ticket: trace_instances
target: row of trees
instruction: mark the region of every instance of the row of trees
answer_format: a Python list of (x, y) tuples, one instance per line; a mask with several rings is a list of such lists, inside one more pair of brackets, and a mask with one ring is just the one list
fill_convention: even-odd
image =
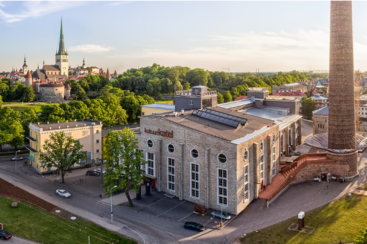
[(32, 87), (29, 87), (19, 82), (15, 82), (14, 84), (10, 85), (10, 81), (8, 78), (4, 78), (0, 80), (0, 94), (5, 102), (12, 101), (21, 101), (25, 102), (34, 101), (36, 97), (35, 96), (34, 91)]

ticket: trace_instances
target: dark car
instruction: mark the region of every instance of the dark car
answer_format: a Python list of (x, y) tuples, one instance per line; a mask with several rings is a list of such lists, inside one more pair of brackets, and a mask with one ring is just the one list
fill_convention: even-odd
[(194, 222), (185, 222), (184, 227), (184, 228), (189, 229), (190, 229), (198, 231), (203, 231), (205, 230), (204, 226), (198, 223)]
[(100, 173), (95, 171), (87, 171), (86, 174), (88, 176), (100, 176)]
[(3, 240), (9, 240), (12, 236), (9, 232), (2, 230), (0, 230), (0, 239)]

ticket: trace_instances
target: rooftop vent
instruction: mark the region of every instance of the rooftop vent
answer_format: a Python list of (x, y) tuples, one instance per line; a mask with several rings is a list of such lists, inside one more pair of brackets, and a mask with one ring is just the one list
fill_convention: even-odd
[(56, 122), (59, 123), (59, 121)]
[(68, 128), (69, 128), (69, 125), (65, 126)]
[(181, 110), (181, 115), (184, 115), (184, 109)]
[(50, 129), (51, 131), (52, 127), (50, 127)]
[(66, 123), (68, 123), (68, 120), (66, 120)]
[(62, 126), (58, 126), (59, 130), (61, 127)]
[(76, 127), (78, 127), (78, 125), (76, 123)]
[(49, 124), (49, 121), (47, 121), (47, 124)]

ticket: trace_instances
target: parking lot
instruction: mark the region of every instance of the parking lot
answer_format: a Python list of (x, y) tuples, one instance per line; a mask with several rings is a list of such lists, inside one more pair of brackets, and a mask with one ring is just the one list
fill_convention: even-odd
[[(146, 197), (144, 189), (142, 189), (142, 195), (141, 200), (136, 200), (135, 195), (131, 196), (135, 199), (132, 200), (134, 205), (133, 211), (144, 212), (142, 213), (153, 215), (157, 217), (172, 220), (183, 223), (187, 221), (197, 222), (203, 225), (207, 228), (218, 228), (220, 223), (220, 218), (212, 218), (211, 213), (215, 210), (211, 209), (206, 209), (206, 214), (203, 216), (194, 213), (194, 208), (196, 204), (185, 200), (180, 200), (176, 197), (167, 196), (164, 192), (151, 191), (151, 195), (147, 196)], [(127, 208), (131, 209), (126, 202), (119, 205), (120, 207)], [(222, 222), (224, 226), (229, 222), (222, 218)], [(231, 215), (232, 219), (235, 216)]]

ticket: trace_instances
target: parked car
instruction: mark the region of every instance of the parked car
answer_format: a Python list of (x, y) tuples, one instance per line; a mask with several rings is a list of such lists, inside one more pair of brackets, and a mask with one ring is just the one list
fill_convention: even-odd
[(211, 213), (212, 217), (216, 217), (227, 220), (231, 219), (231, 216), (226, 213), (224, 213), (220, 211), (214, 211)]
[(87, 171), (86, 174), (88, 176), (100, 176), (100, 172), (94, 171)]
[(198, 231), (203, 231), (205, 230), (204, 226), (198, 223), (194, 222), (185, 222), (184, 227), (184, 228), (189, 229), (190, 229)]
[(66, 198), (70, 198), (71, 196), (71, 194), (65, 190), (63, 189), (58, 189), (56, 190), (56, 194), (58, 194), (58, 195)]
[(23, 157), (19, 156), (15, 157), (14, 157), (10, 160), (12, 161), (16, 161), (23, 160)]
[(12, 236), (10, 233), (4, 230), (0, 230), (0, 239), (3, 240), (9, 240)]
[(104, 170), (103, 171), (99, 168), (94, 169), (95, 172), (101, 173), (101, 171), (103, 175), (104, 174), (107, 172)]

